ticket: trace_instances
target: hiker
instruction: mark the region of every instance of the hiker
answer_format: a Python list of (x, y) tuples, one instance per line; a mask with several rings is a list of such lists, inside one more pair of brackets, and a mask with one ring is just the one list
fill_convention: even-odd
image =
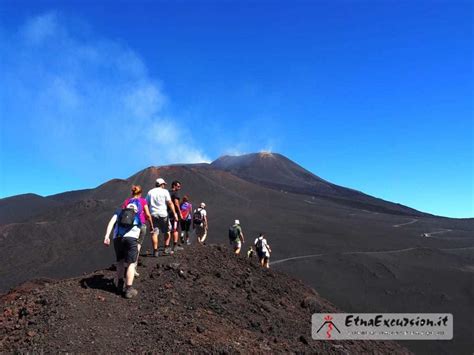
[[(113, 241), (116, 258), (116, 284), (118, 294), (123, 294), (125, 298), (131, 299), (139, 293), (133, 286), (137, 256), (138, 256), (138, 239), (141, 231), (140, 226), (141, 224), (139, 216), (140, 203), (136, 201), (130, 203), (123, 209), (119, 209), (109, 221), (104, 239), (104, 245), (110, 246), (110, 234), (114, 228)], [(125, 282), (124, 277), (125, 269), (126, 267)]]
[(255, 239), (254, 243), (259, 261), (262, 267), (270, 268), (269, 267), (269, 260), (271, 252), (272, 252), (270, 247), (263, 233), (260, 233), (259, 237)]
[(182, 243), (186, 243), (188, 245), (192, 244), (191, 243), (189, 237), (189, 231), (191, 226), (192, 218), (192, 205), (189, 201), (189, 196), (185, 195), (186, 196), (183, 196), (182, 202), (180, 208), (182, 218), (181, 221), (181, 239)]
[(167, 208), (169, 208), (175, 220), (179, 220), (174, 207), (169, 192), (164, 188), (166, 184), (165, 180), (161, 178), (157, 178), (155, 185), (156, 187), (150, 190), (147, 195), (147, 201), (150, 208), (154, 228), (152, 236), (153, 252), (153, 256), (158, 258), (158, 235), (160, 231), (165, 237), (165, 243), (164, 255), (171, 255), (173, 252), (170, 247), (170, 230), (168, 210)]
[[(175, 252), (184, 249), (178, 245), (179, 241), (179, 234), (178, 229), (180, 225), (180, 221), (183, 219), (181, 214), (180, 207), (180, 202), (179, 191), (181, 188), (181, 184), (178, 180), (174, 180), (171, 185), (170, 195), (172, 203), (174, 207), (173, 211), (168, 207), (170, 225), (171, 227), (170, 231), (173, 237), (173, 251)], [(178, 218), (175, 218), (176, 214)]]
[(240, 227), (240, 222), (237, 218), (234, 223), (234, 225), (229, 228), (229, 239), (230, 243), (233, 247), (234, 251), (234, 253), (238, 255), (240, 253), (242, 245), (244, 242), (244, 237), (241, 226)]
[(195, 231), (196, 236), (199, 243), (204, 244), (205, 244), (205, 240), (207, 236), (208, 230), (208, 223), (207, 212), (205, 209), (206, 205), (203, 201), (200, 205), (200, 207), (195, 210), (193, 214), (193, 228)]
[[(146, 199), (141, 197), (142, 191), (141, 186), (137, 185), (133, 185), (131, 189), (132, 197), (125, 200), (120, 208), (125, 209), (128, 204), (134, 201), (138, 201), (140, 206), (139, 217), (141, 223), (140, 230), (140, 236), (139, 234), (137, 249), (138, 249), (137, 260), (136, 262), (138, 266), (138, 257), (145, 237), (147, 233), (147, 228), (146, 221), (148, 221), (150, 225), (151, 230), (153, 230), (153, 222), (151, 217)], [(135, 276), (138, 277), (139, 275), (135, 267)]]
[(249, 259), (253, 257), (255, 253), (255, 252), (252, 246), (250, 246), (247, 252), (247, 256)]

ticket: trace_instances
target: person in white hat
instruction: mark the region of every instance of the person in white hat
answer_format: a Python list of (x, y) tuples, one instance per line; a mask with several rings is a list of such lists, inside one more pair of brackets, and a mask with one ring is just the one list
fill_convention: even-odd
[(159, 230), (165, 237), (165, 247), (164, 254), (169, 255), (173, 253), (170, 247), (170, 228), (168, 212), (168, 207), (175, 220), (179, 220), (169, 192), (165, 187), (167, 182), (162, 178), (158, 178), (156, 181), (156, 187), (150, 190), (147, 195), (147, 201), (150, 208), (150, 212), (152, 217), (154, 228), (152, 236), (153, 252), (153, 256), (158, 257), (158, 236)]
[(208, 221), (207, 212), (205, 208), (207, 206), (206, 205), (203, 201), (200, 205), (200, 207), (195, 210), (193, 214), (193, 228), (195, 231), (196, 236), (199, 243), (204, 244), (205, 241), (208, 233)]
[(241, 226), (240, 227), (240, 222), (237, 218), (234, 222), (234, 225), (229, 228), (229, 241), (232, 246), (233, 246), (234, 252), (235, 254), (239, 254), (241, 250), (242, 244), (245, 242), (244, 237)]

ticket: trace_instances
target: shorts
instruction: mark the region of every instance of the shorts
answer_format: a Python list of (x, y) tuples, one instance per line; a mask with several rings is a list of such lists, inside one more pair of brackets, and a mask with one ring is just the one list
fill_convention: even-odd
[(181, 227), (181, 231), (185, 232), (189, 232), (191, 224), (191, 220), (190, 219), (188, 220), (182, 220), (180, 221)]
[(178, 231), (178, 227), (179, 225), (178, 221), (173, 218), (169, 218), (170, 227), (170, 231), (172, 232), (176, 232)]
[(152, 216), (153, 224), (155, 228), (154, 227), (154, 232), (156, 233), (159, 231), (163, 233), (168, 233), (170, 230), (170, 224), (168, 216), (164, 217), (158, 217)]
[(203, 225), (198, 225), (200, 226), (195, 226), (195, 231), (196, 235), (198, 238), (202, 238), (206, 233), (206, 229), (205, 228)]
[(269, 254), (268, 254), (264, 252), (258, 252), (257, 250), (257, 255), (260, 261), (264, 260), (265, 261), (269, 260)]
[(140, 228), (140, 233), (138, 239), (138, 244), (142, 244), (147, 233), (147, 225), (144, 223), (143, 223)]
[(240, 239), (235, 239), (237, 240), (230, 241), (231, 245), (235, 248), (233, 249), (240, 249), (242, 245), (242, 243)]
[(116, 261), (120, 261), (124, 260), (127, 264), (131, 264), (137, 261), (138, 253), (138, 247), (137, 249), (138, 241), (136, 238), (124, 237), (118, 237), (113, 240), (115, 253), (116, 253)]

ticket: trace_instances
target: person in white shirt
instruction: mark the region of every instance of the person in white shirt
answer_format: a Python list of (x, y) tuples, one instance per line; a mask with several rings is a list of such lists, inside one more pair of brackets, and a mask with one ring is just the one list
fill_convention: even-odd
[(152, 236), (153, 252), (153, 256), (158, 257), (158, 235), (159, 231), (165, 235), (165, 247), (164, 254), (169, 255), (173, 253), (170, 247), (170, 225), (168, 213), (168, 207), (170, 210), (176, 221), (178, 217), (173, 203), (172, 203), (169, 191), (165, 189), (166, 181), (159, 177), (156, 181), (156, 187), (150, 190), (147, 195), (147, 200), (152, 218), (154, 227)]
[[(104, 245), (110, 246), (110, 235), (113, 228), (113, 243), (116, 256), (116, 272), (117, 270), (116, 281), (117, 293), (122, 294), (127, 298), (133, 298), (139, 293), (133, 286), (136, 263), (138, 255), (138, 241), (141, 229), (140, 230), (138, 214), (132, 226), (123, 226), (120, 218), (124, 210), (119, 208), (109, 221), (104, 239)], [(131, 203), (126, 206), (126, 210), (134, 210), (135, 214), (139, 211), (135, 203)], [(125, 281), (124, 274), (126, 268)]]
[(254, 246), (255, 244), (257, 254), (261, 265), (263, 267), (269, 268), (269, 260), (271, 252), (272, 252), (270, 246), (267, 241), (264, 234), (260, 233), (259, 237), (255, 239)]
[(195, 232), (197, 239), (200, 244), (204, 244), (207, 236), (208, 230), (208, 221), (207, 212), (205, 209), (206, 205), (203, 201), (200, 205), (200, 207), (195, 210), (193, 216), (193, 228)]

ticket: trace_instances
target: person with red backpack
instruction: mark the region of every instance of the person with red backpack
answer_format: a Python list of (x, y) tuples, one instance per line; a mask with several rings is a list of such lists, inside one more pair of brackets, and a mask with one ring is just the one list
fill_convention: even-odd
[(185, 244), (190, 245), (189, 232), (191, 226), (192, 218), (192, 205), (189, 201), (189, 196), (185, 195), (182, 199), (182, 204), (181, 202), (180, 209), (182, 218), (180, 222), (181, 224), (181, 239), (182, 243), (187, 243)]

